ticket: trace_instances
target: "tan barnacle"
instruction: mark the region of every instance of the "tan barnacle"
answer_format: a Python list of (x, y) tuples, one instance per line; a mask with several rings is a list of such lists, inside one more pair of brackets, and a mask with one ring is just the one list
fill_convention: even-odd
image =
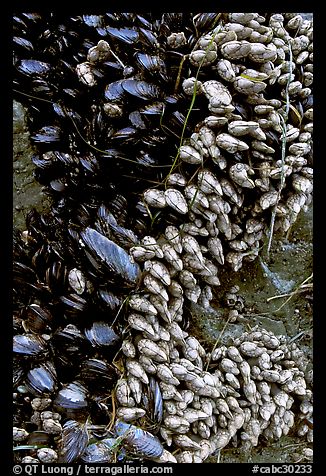
[(225, 400), (221, 398), (217, 398), (214, 403), (215, 403), (215, 408), (214, 413), (221, 413), (225, 415), (229, 418), (232, 418), (232, 413), (231, 413), (228, 405)]
[(179, 152), (179, 153), (181, 160), (187, 163), (194, 164), (201, 164), (203, 160), (203, 158), (201, 154), (193, 147), (189, 145), (184, 145), (180, 147)]
[(280, 378), (279, 373), (277, 370), (268, 369), (270, 370), (263, 370), (260, 375), (261, 375), (262, 378), (268, 382), (279, 382)]
[(167, 43), (171, 48), (176, 49), (187, 44), (187, 40), (185, 36), (184, 32), (172, 32), (167, 38)]
[(143, 262), (144, 261), (149, 260), (155, 257), (155, 253), (153, 249), (142, 247), (144, 246), (134, 246), (129, 249), (129, 252), (134, 260), (139, 262)]
[(193, 236), (187, 235), (185, 234), (181, 239), (182, 246), (184, 250), (185, 251), (197, 258), (199, 261), (203, 263), (203, 256), (199, 245), (197, 241)]
[(136, 403), (138, 404), (141, 402), (142, 394), (142, 383), (139, 378), (136, 377), (132, 375), (128, 375), (127, 381), (133, 397)]
[(163, 208), (167, 205), (165, 196), (164, 191), (156, 189), (149, 189), (144, 192), (144, 200), (147, 204), (156, 208)]
[(92, 66), (89, 62), (85, 62), (83, 63), (77, 64), (76, 69), (77, 75), (80, 81), (87, 86), (93, 87), (96, 84), (96, 82), (92, 68)]
[(196, 359), (200, 354), (201, 356), (205, 354), (205, 352), (203, 348), (195, 337), (190, 336), (185, 339), (186, 344), (184, 348), (184, 353), (185, 357), (191, 361)]
[(248, 176), (248, 171), (250, 171), (250, 169), (249, 165), (242, 163), (237, 163), (230, 167), (229, 171), (229, 175), (232, 180), (238, 185), (242, 187), (249, 188), (254, 188), (255, 184), (253, 180), (251, 180)]
[(216, 176), (210, 171), (206, 169), (202, 169), (198, 174), (198, 188), (205, 194), (217, 194), (222, 196), (223, 192), (220, 184)]
[[(216, 51), (210, 50), (207, 51), (202, 49), (198, 49), (193, 51), (192, 51), (189, 56), (189, 60), (193, 65), (198, 66), (202, 65), (204, 66), (212, 64), (216, 59), (217, 55)], [(213, 42), (212, 45), (216, 46)]]
[(174, 435), (173, 437), (173, 441), (178, 447), (186, 449), (199, 449), (201, 448), (199, 444), (188, 436), (186, 435)]
[(181, 271), (183, 268), (183, 264), (181, 259), (176, 251), (172, 245), (168, 243), (164, 243), (163, 242), (162, 247), (163, 254), (167, 262), (173, 266), (177, 271)]
[(311, 180), (301, 175), (297, 174), (293, 174), (291, 178), (292, 178), (292, 186), (296, 192), (300, 193), (301, 192), (307, 194), (308, 194), (312, 193), (313, 189), (313, 185)]
[(209, 203), (207, 198), (205, 194), (197, 187), (193, 185), (188, 185), (185, 189), (185, 195), (189, 202), (189, 207), (192, 211), (195, 205), (199, 204), (201, 206), (205, 208), (209, 208)]
[(87, 59), (90, 63), (102, 62), (106, 60), (110, 55), (111, 51), (110, 45), (104, 40), (100, 40), (97, 44), (97, 45), (93, 47), (88, 50)]
[(122, 405), (124, 406), (131, 407), (135, 406), (135, 401), (131, 394), (130, 388), (126, 379), (122, 378), (121, 377), (116, 386), (115, 392), (117, 401)]
[(123, 353), (126, 357), (134, 358), (136, 355), (136, 349), (133, 343), (129, 340), (128, 339), (124, 339), (121, 346), (121, 349)]
[(147, 274), (144, 278), (143, 283), (145, 287), (149, 292), (162, 297), (165, 301), (169, 301), (169, 297), (166, 290), (165, 289), (164, 285), (160, 281), (149, 274)]
[(250, 357), (259, 357), (265, 350), (265, 349), (257, 344), (258, 343), (247, 341), (245, 341), (241, 343), (239, 347), (239, 351), (243, 354)]
[(127, 422), (132, 422), (142, 417), (147, 413), (144, 409), (135, 407), (131, 408), (125, 407), (121, 407), (117, 409), (117, 418)]
[(58, 455), (56, 451), (54, 449), (45, 447), (37, 450), (37, 457), (41, 463), (53, 463), (57, 461), (58, 459)]
[(76, 268), (74, 268), (69, 271), (68, 278), (69, 284), (74, 291), (78, 294), (81, 295), (85, 290), (86, 285), (86, 281), (82, 271)]
[(36, 464), (40, 463), (40, 460), (36, 458), (30, 456), (26, 456), (21, 459), (21, 463), (26, 464), (24, 463), (29, 464)]
[(183, 310), (183, 306), (184, 300), (183, 296), (179, 296), (181, 297), (176, 297), (170, 298), (168, 305), (168, 307), (171, 317), (172, 321), (178, 321), (182, 319)]
[(212, 300), (213, 296), (212, 290), (211, 286), (206, 285), (202, 290), (201, 288), (201, 293), (198, 302), (199, 305), (205, 308), (209, 308), (210, 306), (210, 301)]
[(202, 263), (195, 255), (189, 253), (185, 253), (182, 258), (184, 269), (188, 270), (194, 273), (195, 273), (203, 269), (204, 269), (203, 261), (203, 257), (202, 259)]
[(251, 370), (250, 366), (246, 360), (244, 360), (240, 362), (238, 367), (243, 378), (246, 384), (250, 382)]
[(259, 115), (269, 114), (274, 109), (273, 106), (266, 104), (258, 104), (260, 105), (256, 105), (254, 108), (255, 113)]
[(171, 282), (170, 274), (166, 266), (162, 263), (158, 261), (154, 260), (146, 260), (144, 263), (144, 270), (148, 272), (154, 277), (160, 280), (164, 285), (169, 286), (170, 286)]
[(225, 378), (226, 382), (230, 385), (235, 389), (239, 389), (241, 386), (239, 381), (236, 376), (232, 373), (228, 372), (225, 373)]
[(248, 150), (249, 148), (248, 144), (226, 133), (221, 133), (216, 136), (216, 144), (223, 149), (230, 153), (234, 153), (240, 151)]
[(14, 426), (13, 429), (13, 441), (17, 442), (21, 442), (25, 440), (29, 435), (28, 431), (22, 428), (19, 428)]
[(233, 271), (237, 272), (242, 266), (243, 254), (243, 253), (231, 251), (232, 252), (227, 253), (226, 257), (225, 258), (226, 262), (232, 267)]
[(231, 23), (226, 23), (224, 26), (225, 31), (235, 31), (238, 40), (242, 40), (247, 38), (250, 37), (250, 36), (253, 31), (252, 27), (247, 26), (243, 26), (245, 25), (238, 23), (235, 22)]
[(186, 408), (184, 411), (182, 416), (190, 423), (192, 423), (201, 419), (205, 419), (207, 418), (207, 414), (205, 412), (191, 408)]
[(202, 91), (202, 82), (198, 80), (194, 77), (190, 77), (185, 79), (182, 84), (183, 91), (188, 95), (193, 95), (196, 91), (196, 94), (200, 94)]
[(181, 270), (179, 274), (179, 280), (182, 285), (186, 288), (190, 289), (194, 289), (197, 283), (197, 281), (193, 274), (188, 270)]
[(205, 118), (203, 122), (207, 127), (212, 128), (217, 127), (221, 127), (228, 123), (228, 118), (214, 115), (210, 115)]
[(103, 110), (106, 115), (111, 118), (118, 118), (122, 117), (123, 113), (123, 111), (122, 107), (117, 104), (109, 102), (106, 102), (103, 106)]
[(146, 249), (154, 251), (156, 257), (160, 259), (162, 259), (164, 255), (162, 250), (160, 246), (153, 237), (149, 236), (146, 236), (142, 238), (141, 242), (142, 244)]
[(286, 408), (288, 399), (289, 399), (289, 395), (284, 391), (274, 384), (272, 384), (271, 389), (271, 394), (276, 405), (282, 407)]
[(182, 251), (182, 246), (180, 232), (177, 227), (170, 225), (166, 227), (165, 232), (164, 231), (165, 236), (169, 242), (175, 248), (176, 252), (181, 253)]
[(174, 297), (182, 297), (183, 293), (183, 289), (181, 285), (176, 281), (175, 280), (171, 280), (171, 283), (168, 288), (169, 293)]
[[(222, 188), (223, 192), (226, 196), (230, 198), (231, 202), (238, 206), (239, 207), (241, 207), (244, 199), (243, 195), (237, 192), (237, 186), (232, 184), (227, 178), (223, 177), (220, 181)], [(225, 213), (229, 213), (231, 211), (230, 206), (225, 204), (227, 202), (224, 202), (224, 211)]]
[[(168, 307), (167, 300), (162, 297), (158, 295), (152, 294), (149, 299), (150, 299), (151, 304), (156, 308), (159, 314), (167, 323), (171, 323), (172, 319), (172, 317), (170, 311)], [(148, 335), (148, 337), (154, 340), (158, 339), (157, 338), (157, 333), (154, 337), (153, 333), (152, 335)]]
[(242, 76), (237, 76), (234, 81), (233, 84), (234, 88), (239, 92), (246, 95), (250, 96), (256, 94), (258, 94), (265, 90), (267, 86), (267, 84), (261, 81), (253, 80), (251, 80), (248, 75), (248, 77)]
[(152, 360), (148, 357), (142, 354), (142, 355), (139, 356), (139, 362), (145, 371), (150, 374), (156, 374), (157, 367)]
[(184, 434), (189, 432), (190, 424), (185, 418), (179, 416), (173, 415), (169, 415), (164, 418), (164, 424), (168, 429), (172, 430), (176, 433)]
[(266, 370), (271, 368), (272, 364), (271, 363), (270, 356), (267, 352), (263, 352), (257, 359), (257, 364), (262, 370), (266, 369)]
[(136, 360), (128, 358), (127, 357), (126, 363), (126, 367), (128, 372), (141, 380), (144, 384), (148, 384), (149, 380), (145, 371), (141, 364)]
[(199, 131), (198, 136), (199, 139), (202, 143), (208, 150), (214, 145), (215, 145), (215, 135), (213, 131), (209, 128), (206, 126), (202, 126)]
[(149, 300), (142, 296), (137, 294), (133, 294), (130, 298), (128, 303), (131, 309), (132, 309), (139, 312), (144, 312), (142, 313), (157, 315), (157, 311), (155, 307), (151, 304)]
[(236, 74), (234, 68), (232, 64), (229, 60), (225, 59), (220, 59), (217, 63), (217, 71), (221, 78), (229, 82), (233, 82), (236, 76)]
[(153, 461), (159, 463), (176, 463), (178, 462), (176, 458), (170, 452), (165, 449), (164, 448), (162, 453), (159, 457), (153, 458), (150, 459)]
[(221, 46), (221, 52), (223, 56), (227, 59), (232, 60), (236, 59), (245, 58), (250, 53), (251, 47), (250, 43), (248, 41), (244, 40), (239, 41), (237, 40), (232, 40), (234, 41), (229, 41), (225, 43)]
[(236, 364), (233, 360), (228, 359), (228, 358), (225, 357), (220, 361), (219, 366), (222, 371), (231, 373), (235, 375), (237, 375), (239, 374), (239, 370)]
[(145, 339), (140, 339), (137, 344), (138, 349), (140, 353), (145, 355), (146, 356), (151, 358), (155, 361), (161, 363), (168, 361), (168, 357), (164, 350), (157, 344), (151, 340), (144, 338)]
[(173, 385), (179, 385), (180, 381), (174, 376), (172, 370), (165, 364), (158, 364), (157, 367), (157, 377), (164, 382)]
[[(174, 401), (170, 400), (165, 400), (163, 404), (165, 414), (167, 413), (170, 415), (177, 415), (177, 409), (176, 404)], [(183, 415), (178, 415), (181, 416)]]
[(211, 432), (209, 426), (202, 420), (198, 420), (192, 424), (192, 429), (194, 433), (196, 431), (201, 438), (206, 439), (210, 438)]
[(218, 81), (214, 80), (210, 80), (203, 83), (202, 88), (204, 93), (209, 101), (209, 109), (213, 108), (220, 109), (223, 111), (227, 110), (231, 111), (235, 110), (231, 103), (232, 102), (232, 98), (231, 94), (227, 88), (223, 84)]
[(194, 454), (192, 451), (186, 450), (181, 452), (176, 455), (176, 459), (178, 463), (194, 463)]
[(49, 398), (41, 398), (37, 397), (32, 399), (31, 404), (33, 410), (39, 411), (39, 412), (44, 410), (49, 407), (52, 402), (53, 401)]
[(278, 198), (278, 192), (276, 191), (270, 191), (261, 195), (260, 200), (259, 198), (259, 203), (262, 209), (265, 210), (268, 208), (273, 206), (276, 205)]

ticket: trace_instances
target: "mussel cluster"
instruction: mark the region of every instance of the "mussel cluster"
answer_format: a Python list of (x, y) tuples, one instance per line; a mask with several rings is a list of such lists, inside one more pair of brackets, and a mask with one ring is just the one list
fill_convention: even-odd
[(31, 209), (26, 219), (26, 232), (14, 232), (14, 443), (18, 462), (113, 462), (133, 458), (165, 462), (200, 462), (232, 442), (246, 449), (258, 445), (258, 439), (274, 440), (295, 429), (312, 442), (312, 378), (309, 363), (297, 345), (289, 338), (256, 328), (234, 341), (210, 351), (186, 331), (187, 308), (192, 302), (209, 309), (223, 265), (238, 271), (244, 261), (257, 258), (267, 233), (287, 232), (302, 209), (310, 204), (312, 195), (313, 71), (313, 23), (296, 14), (224, 13), (110, 13), (70, 17), (58, 14), (21, 13), (14, 16), (14, 89), (16, 97), (28, 107), (31, 137), (37, 151), (33, 158), (36, 178), (53, 198), (50, 212), (41, 214)]

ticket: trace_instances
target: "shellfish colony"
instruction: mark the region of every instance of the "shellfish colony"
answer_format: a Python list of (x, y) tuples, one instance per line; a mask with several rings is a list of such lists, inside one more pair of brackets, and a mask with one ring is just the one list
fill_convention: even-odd
[(133, 458), (164, 462), (201, 462), (231, 443), (247, 451), (261, 440), (272, 441), (292, 431), (312, 443), (312, 371), (302, 349), (289, 338), (255, 327), (227, 344), (209, 350), (187, 331), (185, 314), (190, 302), (209, 309), (220, 284), (219, 271), (223, 266), (238, 271), (244, 262), (256, 259), (271, 228), (286, 233), (312, 199), (313, 69), (313, 23), (297, 14), (222, 13), (107, 14), (70, 17), (25, 13), (14, 16), (14, 91), (28, 108), (33, 142), (37, 151), (33, 158), (36, 178), (53, 198), (51, 212), (41, 215), (32, 209), (26, 219), (26, 231), (14, 233), (14, 449), (18, 462), (113, 462)]

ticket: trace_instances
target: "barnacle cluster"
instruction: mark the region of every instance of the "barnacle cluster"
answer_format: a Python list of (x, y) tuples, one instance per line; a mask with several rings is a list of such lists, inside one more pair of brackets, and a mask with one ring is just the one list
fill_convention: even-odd
[(312, 442), (312, 376), (309, 362), (298, 345), (286, 336), (277, 336), (262, 328), (254, 328), (226, 344), (207, 349), (183, 327), (186, 308), (191, 302), (209, 310), (216, 289), (220, 286), (219, 269), (229, 266), (237, 272), (245, 262), (256, 258), (267, 236), (272, 239), (274, 231), (287, 232), (312, 198), (313, 68), (313, 23), (296, 14), (220, 13), (141, 15), (137, 13), (89, 15), (70, 18), (29, 14), (15, 15), (15, 91), (24, 94), (31, 116), (32, 138), (39, 152), (33, 157), (36, 177), (53, 196), (50, 214), (28, 213), (25, 232), (14, 234), (14, 406), (14, 434), (15, 450), (24, 462), (113, 462), (132, 457), (160, 462), (201, 462), (231, 442), (246, 450), (259, 444), (259, 439), (276, 440), (292, 431)]

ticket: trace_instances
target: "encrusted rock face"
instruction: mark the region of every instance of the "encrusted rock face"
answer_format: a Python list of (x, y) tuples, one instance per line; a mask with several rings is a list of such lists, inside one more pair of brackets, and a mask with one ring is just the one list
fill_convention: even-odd
[[(57, 195), (50, 219), (29, 214), (26, 232), (15, 240), (15, 280), (24, 291), (16, 290), (18, 307), (15, 317), (16, 387), (33, 395), (30, 420), (43, 435), (38, 450), (23, 460), (46, 462), (110, 462), (123, 459), (126, 452), (157, 462), (201, 462), (231, 442), (246, 451), (258, 445), (260, 437), (273, 441), (295, 429), (300, 437), (312, 441), (312, 376), (302, 350), (290, 338), (256, 327), (227, 343), (210, 349), (184, 329), (185, 307), (193, 302), (207, 310), (220, 283), (219, 270), (226, 266), (237, 272), (245, 262), (256, 259), (268, 234), (271, 239), (275, 230), (286, 233), (312, 199), (313, 183), (312, 154), (313, 116), (313, 23), (295, 14), (230, 13), (226, 14), (192, 14), (191, 23), (177, 14), (164, 14), (159, 22), (134, 14), (86, 15), (76, 19), (96, 33), (96, 43), (85, 41), (84, 52), (74, 56), (74, 68), (63, 60), (61, 64), (73, 77), (91, 111), (86, 121), (69, 106), (79, 97), (77, 89), (63, 88), (69, 105), (54, 102), (55, 124), (42, 127), (33, 135), (35, 143), (46, 145), (34, 160), (41, 181)], [(49, 47), (49, 60), (15, 59), (19, 82), (24, 82), (53, 98), (50, 70), (53, 52)], [(224, 297), (230, 309), (229, 322), (236, 320), (243, 305), (236, 286)], [(25, 429), (20, 414), (14, 428), (14, 441), (20, 443), (37, 437)], [(68, 153), (63, 150), (65, 128), (58, 126), (59, 120), (72, 121), (76, 131), (67, 137)], [(85, 155), (76, 147), (83, 132), (93, 140), (82, 140), (93, 150)], [(31, 55), (33, 50), (25, 38), (15, 37), (16, 46)], [(147, 430), (149, 421), (157, 427), (156, 435)], [(87, 422), (100, 420), (94, 433)], [(38, 16), (25, 14), (24, 20), (39, 21)], [(106, 81), (107, 70), (115, 77)], [(65, 42), (54, 44), (64, 50)], [(66, 44), (75, 36), (70, 32)], [(174, 64), (176, 55), (182, 63)], [(19, 406), (20, 391), (15, 396)]]

